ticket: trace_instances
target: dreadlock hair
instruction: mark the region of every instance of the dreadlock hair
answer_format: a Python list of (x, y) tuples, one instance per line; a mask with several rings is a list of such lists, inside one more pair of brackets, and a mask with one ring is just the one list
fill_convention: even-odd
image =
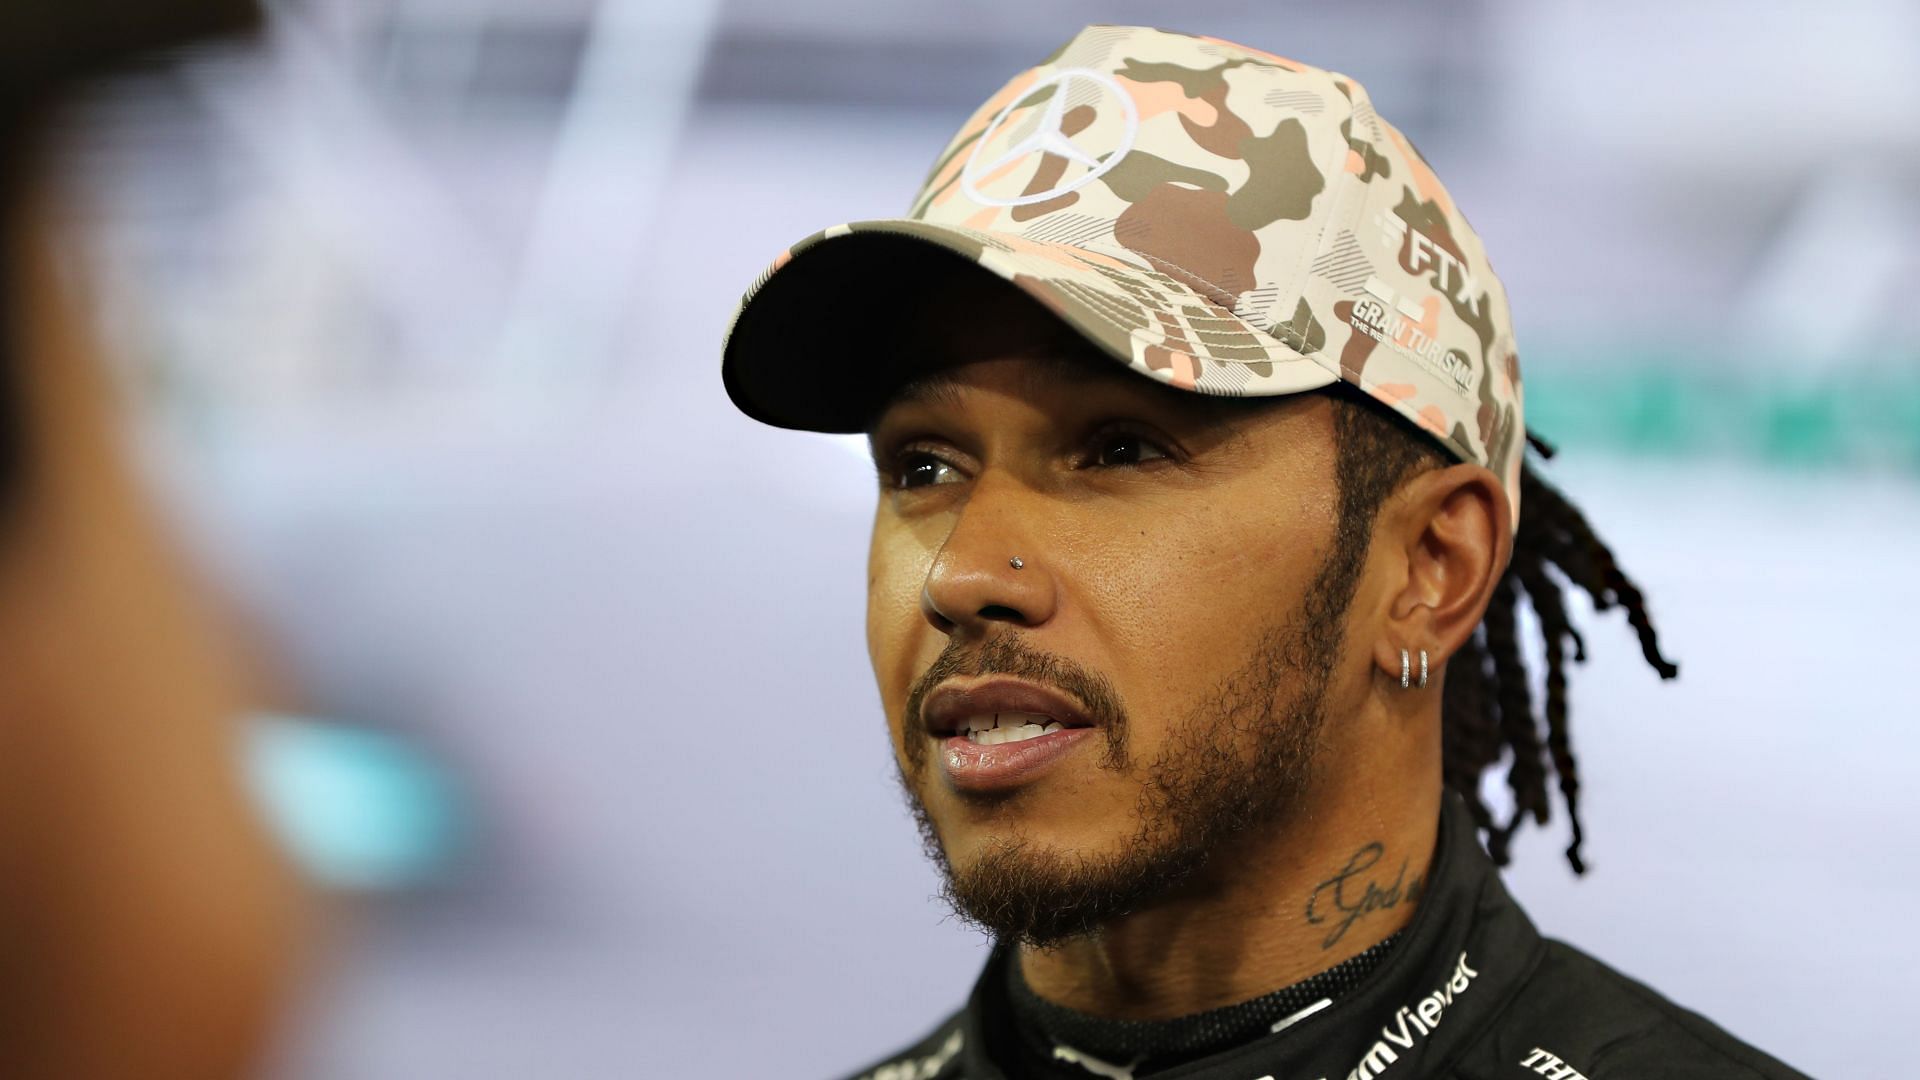
[[(1497, 865), (1509, 864), (1511, 838), (1528, 817), (1543, 826), (1551, 817), (1550, 772), (1572, 825), (1567, 858), (1575, 873), (1585, 873), (1579, 805), (1580, 778), (1570, 738), (1566, 671), (1569, 644), (1573, 661), (1586, 661), (1584, 641), (1569, 619), (1564, 590), (1575, 586), (1587, 594), (1597, 612), (1623, 607), (1648, 663), (1665, 679), (1677, 676), (1678, 667), (1662, 655), (1641, 593), (1579, 511), (1562, 493), (1539, 477), (1529, 460), (1521, 468), (1520, 518), (1509, 563), (1474, 634), (1447, 663), (1442, 706), (1443, 784), (1461, 794)], [(1341, 382), (1326, 392), (1333, 400), (1340, 505), (1337, 532), (1343, 542), (1365, 544), (1383, 501), (1412, 475), (1448, 465), (1452, 459), (1440, 445), (1361, 392)], [(1524, 598), (1537, 618), (1545, 664), (1544, 709), (1537, 711), (1519, 636), (1519, 609)], [(1480, 793), (1481, 775), (1507, 757), (1506, 781), (1515, 805), (1507, 822), (1497, 822)], [(1529, 433), (1526, 441), (1540, 459), (1551, 458), (1553, 449)]]

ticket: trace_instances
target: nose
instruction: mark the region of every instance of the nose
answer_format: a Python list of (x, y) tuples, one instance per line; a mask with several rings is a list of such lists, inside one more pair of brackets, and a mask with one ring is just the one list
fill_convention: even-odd
[(975, 487), (930, 568), (921, 595), (921, 610), (928, 622), (943, 633), (983, 636), (999, 623), (1032, 629), (1053, 617), (1057, 601), (1057, 579), (1047, 560), (1034, 507), (1005, 484), (995, 484), (984, 478)]

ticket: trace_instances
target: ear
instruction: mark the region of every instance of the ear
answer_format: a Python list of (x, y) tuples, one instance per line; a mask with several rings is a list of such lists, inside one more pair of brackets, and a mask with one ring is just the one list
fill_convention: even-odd
[(1397, 681), (1401, 670), (1400, 649), (1408, 650), (1413, 678), (1418, 680), (1420, 651), (1427, 651), (1429, 670), (1436, 678), (1446, 662), (1473, 634), (1510, 559), (1512, 548), (1512, 512), (1507, 496), (1494, 474), (1480, 465), (1459, 464), (1415, 476), (1384, 508), (1378, 541), (1398, 566), (1401, 589), (1388, 600), (1385, 634), (1374, 644), (1375, 663)]

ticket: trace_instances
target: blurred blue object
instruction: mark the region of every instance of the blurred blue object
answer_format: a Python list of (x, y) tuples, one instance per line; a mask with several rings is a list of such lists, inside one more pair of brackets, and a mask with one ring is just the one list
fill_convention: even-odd
[(277, 837), (307, 873), (325, 886), (356, 891), (397, 891), (428, 884), (444, 875), (464, 846), (466, 814), (451, 776), (430, 757), (397, 736), (313, 718), (268, 714), (253, 717), (246, 734), (246, 767), (250, 785)]

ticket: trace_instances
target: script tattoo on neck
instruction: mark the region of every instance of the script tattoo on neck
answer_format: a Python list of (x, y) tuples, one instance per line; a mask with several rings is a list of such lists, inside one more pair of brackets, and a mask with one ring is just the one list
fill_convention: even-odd
[(1330, 925), (1331, 929), (1321, 944), (1322, 949), (1329, 949), (1341, 940), (1356, 921), (1367, 914), (1393, 908), (1403, 903), (1416, 904), (1425, 888), (1424, 878), (1417, 876), (1407, 881), (1407, 864), (1404, 858), (1391, 884), (1381, 886), (1372, 871), (1385, 855), (1384, 844), (1376, 841), (1363, 846), (1353, 854), (1342, 869), (1316, 886), (1309, 898), (1306, 909), (1307, 922), (1315, 926)]

